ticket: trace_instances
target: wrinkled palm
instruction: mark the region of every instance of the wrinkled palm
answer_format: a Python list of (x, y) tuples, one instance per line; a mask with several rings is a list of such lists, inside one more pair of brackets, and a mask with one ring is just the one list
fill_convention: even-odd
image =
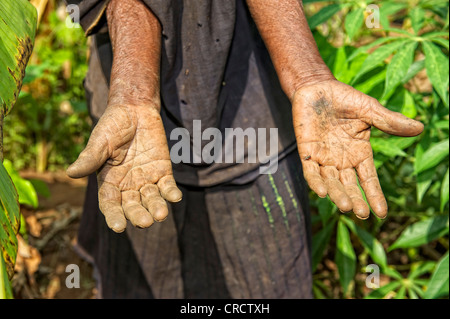
[(390, 111), (378, 103), (378, 101), (362, 93), (343, 83), (333, 80), (301, 88), (295, 93), (293, 104), (293, 117), (299, 153), (302, 161), (305, 177), (311, 189), (321, 197), (328, 195), (341, 211), (345, 212), (352, 211), (361, 219), (369, 218), (370, 210), (364, 199), (358, 185), (357, 178), (366, 196), (368, 202), (376, 215), (381, 218), (385, 217), (388, 209), (386, 201), (382, 192), (373, 160), (373, 154), (369, 139), (372, 125), (387, 133), (400, 136), (414, 136), (420, 134), (423, 129), (423, 125), (398, 113)]
[(117, 232), (121, 232), (126, 228), (126, 218), (136, 227), (150, 227), (154, 221), (162, 221), (168, 216), (168, 210), (166, 200), (172, 202), (180, 201), (182, 197), (181, 191), (177, 187), (173, 176), (168, 147), (163, 125), (158, 110), (148, 106), (131, 106), (117, 105), (108, 107), (93, 131), (86, 147), (77, 160), (67, 170), (68, 175), (75, 178), (86, 176), (98, 170), (97, 176), (99, 187), (99, 205), (109, 227)]

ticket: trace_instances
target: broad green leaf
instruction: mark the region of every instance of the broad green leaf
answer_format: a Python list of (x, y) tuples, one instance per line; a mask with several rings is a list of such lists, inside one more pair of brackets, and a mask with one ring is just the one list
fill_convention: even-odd
[(310, 29), (314, 29), (321, 24), (325, 22), (338, 12), (343, 8), (343, 5), (339, 4), (334, 4), (323, 7), (318, 13), (317, 13), (308, 19), (308, 21)]
[(314, 235), (312, 241), (312, 266), (313, 272), (316, 270), (317, 266), (322, 258), (324, 252), (327, 247), (334, 229), (335, 222), (336, 221), (332, 220), (324, 226), (324, 228)]
[(339, 275), (339, 279), (345, 295), (347, 294), (350, 283), (352, 282), (355, 276), (356, 270), (356, 256), (352, 244), (349, 232), (346, 226), (342, 220), (339, 220), (338, 225), (336, 242), (337, 240), (335, 261), (338, 269)]
[(21, 88), (26, 66), (32, 51), (37, 22), (37, 16), (36, 9), (26, 0), (2, 0), (0, 3), (0, 96), (0, 113), (6, 115), (15, 103), (19, 94)]
[(441, 197), (440, 208), (441, 212), (443, 212), (446, 204), (448, 203), (449, 199), (449, 170), (447, 170), (441, 185)]
[(389, 293), (393, 291), (394, 291), (401, 286), (401, 282), (397, 281), (395, 281), (387, 284), (375, 290), (374, 290), (366, 296), (365, 295), (365, 299), (381, 299), (385, 297)]
[(374, 152), (375, 153), (381, 153), (389, 157), (389, 158), (397, 156), (400, 156), (405, 157), (407, 154), (400, 148), (396, 145), (391, 143), (390, 140), (391, 139), (373, 137), (370, 140), (371, 145)]
[(401, 286), (397, 292), (394, 299), (405, 299), (406, 293), (406, 288), (405, 286)]
[(344, 83), (350, 83), (352, 79), (359, 71), (366, 57), (362, 55), (355, 59), (349, 64), (346, 53), (346, 46), (343, 46), (337, 49), (335, 53), (335, 57), (332, 70), (335, 77), (340, 81)]
[(436, 262), (432, 261), (426, 261), (424, 262), (416, 263), (411, 266), (411, 270), (408, 276), (409, 279), (416, 279), (425, 274), (426, 273), (431, 272), (436, 266)]
[(420, 31), (424, 23), (425, 13), (425, 12), (421, 7), (417, 6), (418, 7), (414, 7), (409, 13), (409, 16), (411, 20), (411, 23), (412, 27), (416, 34)]
[[(0, 300), (9, 299), (13, 299), (11, 285), (9, 279), (8, 274), (4, 260), (2, 255), (0, 255)], [(1, 212), (1, 207), (0, 209), (0, 214)]]
[(430, 186), (433, 180), (434, 175), (435, 176), (436, 171), (435, 167), (430, 169), (422, 172), (417, 175), (417, 200), (418, 204), (421, 204), (422, 202), (423, 197)]
[(380, 10), (380, 22), (384, 30), (385, 29), (390, 27), (390, 21), (389, 16), (403, 9), (408, 5), (404, 3), (390, 2), (383, 2), (381, 7)]
[(351, 83), (354, 83), (364, 74), (374, 69), (381, 64), (398, 49), (406, 44), (408, 40), (401, 39), (396, 41), (382, 46), (377, 49), (368, 56), (364, 62), (360, 70)]
[(354, 223), (354, 221), (347, 217), (343, 216), (341, 218), (352, 232), (358, 237), (360, 241), (363, 246), (368, 252), (371, 257), (375, 263), (383, 269), (387, 266), (387, 259), (384, 248), (379, 241), (368, 232), (363, 229)]
[(5, 169), (6, 169), (14, 184), (18, 194), (18, 199), (20, 204), (28, 205), (37, 209), (38, 205), (38, 199), (37, 194), (31, 182), (22, 178), (14, 169), (11, 162), (9, 160), (5, 160), (4, 163)]
[(401, 83), (404, 84), (408, 82), (415, 76), (423, 69), (425, 68), (425, 60), (423, 59), (421, 60), (415, 61), (410, 67), (407, 72), (405, 76), (402, 80)]
[(449, 215), (445, 214), (429, 218), (415, 223), (409, 226), (405, 229), (397, 240), (389, 247), (389, 252), (395, 249), (402, 248), (417, 247), (430, 242), (436, 239), (445, 235), (449, 232)]
[(448, 57), (444, 55), (440, 48), (430, 42), (424, 41), (422, 44), (425, 56), (425, 63), (428, 77), (433, 86), (441, 98), (447, 106), (449, 105), (448, 100), (449, 73), (449, 61)]
[(364, 8), (356, 8), (348, 13), (346, 16), (345, 21), (345, 29), (346, 33), (350, 40), (353, 40), (354, 37), (358, 31), (362, 28), (364, 21)]
[(319, 214), (323, 225), (326, 225), (331, 216), (332, 216), (336, 213), (337, 209), (336, 205), (327, 198), (319, 198), (318, 201), (317, 205)]
[(423, 297), (426, 299), (434, 299), (450, 295), (449, 294), (449, 252), (447, 252), (436, 267), (436, 268), (431, 278), (426, 291)]
[(335, 54), (335, 60), (332, 71), (335, 76), (338, 80), (343, 81), (341, 78), (340, 74), (345, 72), (348, 68), (347, 57), (346, 58), (345, 46), (341, 46), (343, 47), (338, 48)]
[(12, 277), (17, 250), (17, 240), (16, 235), (19, 229), (20, 222), (20, 210), (16, 190), (2, 163), (0, 161), (0, 230), (0, 251), (6, 264), (7, 273)]
[(431, 38), (430, 40), (435, 43), (439, 44), (440, 45), (448, 50), (449, 50), (449, 40), (448, 40), (441, 38)]
[(422, 154), (420, 158), (416, 157), (415, 166), (415, 173), (418, 174), (435, 166), (439, 164), (449, 153), (449, 139), (440, 142), (433, 145)]
[(385, 81), (386, 75), (386, 71), (385, 69), (380, 72), (372, 76), (368, 79), (365, 81), (354, 86), (354, 88), (366, 94), (369, 94), (373, 88)]
[(412, 64), (414, 60), (414, 55), (417, 44), (416, 42), (412, 42), (407, 44), (403, 47), (399, 49), (392, 59), (387, 68), (386, 81), (385, 86), (385, 90), (383, 96), (395, 89), (402, 81), (402, 80), (406, 75), (408, 70)]
[(400, 39), (397, 37), (383, 37), (375, 40), (366, 45), (357, 48), (348, 58), (348, 62), (352, 61), (354, 59), (358, 56), (362, 54), (366, 54), (368, 51), (370, 49), (381, 44)]
[(404, 102), (401, 111), (402, 114), (410, 118), (414, 119), (417, 115), (417, 110), (415, 104), (415, 102), (411, 94), (406, 90), (404, 92)]

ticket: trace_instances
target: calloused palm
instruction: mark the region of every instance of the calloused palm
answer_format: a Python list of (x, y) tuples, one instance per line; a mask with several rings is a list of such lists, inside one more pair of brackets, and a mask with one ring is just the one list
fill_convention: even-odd
[(392, 135), (408, 137), (420, 134), (423, 130), (423, 123), (410, 119), (399, 113), (390, 111), (384, 107), (376, 100), (343, 83), (332, 80), (300, 88), (295, 94), (293, 101), (293, 118), (299, 153), (303, 165), (304, 175), (311, 189), (321, 197), (328, 195), (341, 211), (346, 212), (353, 210), (357, 217), (364, 219), (369, 217), (370, 211), (358, 186), (357, 176), (369, 204), (376, 215), (381, 218), (385, 218), (388, 210), (386, 201), (379, 182), (373, 159), (373, 154), (369, 139), (372, 126)]
[(126, 227), (126, 219), (130, 220), (133, 225), (142, 228), (151, 226), (154, 221), (162, 221), (168, 216), (168, 210), (166, 201), (174, 202), (181, 201), (182, 193), (178, 188), (173, 177), (171, 162), (165, 132), (159, 113), (155, 108), (148, 106), (115, 105), (108, 107), (91, 134), (88, 144), (75, 162), (67, 170), (68, 175), (74, 178), (86, 176), (98, 170), (97, 176), (99, 187), (99, 206), (106, 219), (108, 226), (116, 232), (123, 232)]

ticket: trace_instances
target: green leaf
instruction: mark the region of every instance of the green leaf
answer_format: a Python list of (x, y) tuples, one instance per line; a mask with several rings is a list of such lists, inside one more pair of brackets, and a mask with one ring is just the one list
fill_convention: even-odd
[(26, 0), (2, 0), (0, 3), (0, 63), (0, 113), (7, 114), (15, 103), (22, 85), (26, 65), (31, 54), (35, 35), (37, 20), (37, 16), (36, 9)]
[(379, 84), (384, 82), (386, 77), (386, 71), (385, 69), (380, 72), (370, 77), (370, 78), (363, 82), (356, 85), (354, 85), (354, 88), (366, 94), (369, 94), (373, 88), (374, 89)]
[(17, 240), (16, 235), (19, 229), (20, 222), (20, 210), (16, 191), (12, 182), (0, 160), (0, 251), (6, 266), (7, 272), (10, 277), (12, 276), (17, 252)]
[(339, 278), (344, 294), (347, 294), (350, 284), (353, 280), (355, 276), (356, 270), (356, 256), (351, 241), (349, 232), (343, 221), (339, 220), (337, 231), (337, 236), (336, 241), (337, 241), (335, 261), (336, 262), (339, 274)]
[(393, 57), (387, 68), (385, 88), (383, 96), (395, 89), (402, 81), (406, 75), (408, 70), (412, 64), (414, 60), (414, 56), (415, 50), (417, 46), (417, 42), (413, 42), (407, 44), (398, 50), (396, 54)]
[(310, 29), (314, 29), (321, 24), (325, 22), (342, 9), (344, 7), (340, 4), (333, 4), (324, 7), (317, 13), (308, 19), (308, 21)]
[(4, 166), (12, 180), (13, 184), (14, 184), (18, 194), (19, 203), (21, 204), (28, 205), (34, 208), (38, 208), (38, 199), (37, 194), (31, 182), (22, 178), (14, 169), (11, 162), (5, 158)]
[(422, 8), (417, 6), (418, 7), (414, 7), (409, 13), (409, 16), (411, 20), (411, 23), (412, 27), (416, 34), (420, 31), (424, 23), (425, 13), (425, 12)]
[(449, 199), (449, 170), (447, 170), (441, 185), (441, 197), (440, 208), (441, 212), (443, 212), (446, 204), (448, 203)]
[(433, 180), (434, 175), (435, 177), (436, 169), (434, 168), (427, 170), (418, 174), (417, 177), (417, 200), (418, 204), (421, 204), (422, 202), (423, 197), (430, 186)]
[(406, 288), (405, 286), (401, 286), (397, 292), (394, 299), (405, 299), (406, 293)]
[(324, 252), (327, 247), (331, 237), (333, 230), (334, 230), (335, 220), (331, 220), (330, 222), (325, 225), (323, 229), (322, 229), (317, 233), (313, 236), (312, 245), (312, 266), (313, 272), (316, 270), (317, 266), (322, 258)]
[(449, 139), (445, 140), (437, 143), (431, 146), (430, 148), (426, 150), (420, 158), (416, 157), (415, 166), (415, 173), (418, 174), (435, 166), (439, 164), (449, 153)]
[(409, 279), (416, 279), (423, 275), (424, 274), (430, 272), (435, 268), (436, 264), (436, 262), (432, 261), (426, 261), (424, 262), (416, 263), (412, 265), (411, 270), (408, 276)]
[(367, 299), (380, 299), (384, 298), (387, 294), (393, 291), (394, 291), (401, 286), (401, 282), (397, 281), (395, 281), (387, 284), (373, 291), (364, 298)]
[(433, 44), (425, 41), (422, 44), (425, 56), (425, 63), (428, 77), (433, 86), (441, 98), (447, 106), (449, 105), (448, 100), (448, 94), (447, 94), (449, 83), (449, 62), (448, 57), (443, 54), (440, 48)]
[(449, 253), (448, 251), (440, 261), (435, 270), (431, 278), (424, 296), (425, 299), (434, 299), (443, 297), (449, 295)]
[(348, 13), (345, 19), (345, 29), (346, 33), (350, 40), (353, 40), (354, 37), (358, 31), (362, 28), (364, 21), (364, 8), (356, 8)]
[(397, 240), (389, 247), (389, 252), (395, 249), (402, 248), (417, 247), (430, 242), (445, 235), (449, 232), (449, 215), (445, 214), (429, 218), (415, 223), (409, 226), (405, 229)]
[(317, 206), (320, 217), (323, 225), (326, 225), (331, 216), (333, 216), (335, 212), (336, 213), (337, 209), (336, 205), (327, 198), (319, 198), (318, 201)]
[[(0, 300), (7, 299), (11, 299), (13, 298), (11, 286), (8, 276), (7, 270), (6, 267), (5, 262), (3, 259), (3, 255), (0, 254)], [(1, 210), (0, 208), (0, 212), (1, 214)]]
[(404, 84), (408, 82), (415, 76), (423, 69), (425, 68), (425, 59), (423, 59), (421, 60), (415, 61), (410, 67), (407, 72), (405, 76), (402, 80), (401, 83)]
[(410, 118), (414, 119), (417, 115), (417, 110), (415, 104), (415, 102), (411, 94), (406, 90), (404, 92), (404, 102), (401, 111), (402, 114)]
[(358, 237), (360, 241), (363, 246), (368, 252), (371, 257), (375, 263), (383, 269), (387, 267), (387, 259), (384, 248), (380, 242), (368, 232), (363, 229), (354, 223), (355, 222), (346, 216), (342, 216), (341, 218), (352, 232)]
[(400, 39), (397, 37), (383, 37), (375, 40), (366, 45), (357, 48), (348, 58), (348, 62), (352, 61), (354, 59), (358, 56), (362, 54), (366, 54), (368, 51), (370, 49), (381, 44), (383, 44), (387, 42), (394, 41)]
[(385, 60), (390, 56), (399, 48), (407, 43), (408, 40), (402, 39), (396, 41), (382, 46), (377, 49), (367, 57), (362, 66), (360, 70), (351, 83), (354, 83), (364, 74), (374, 69), (378, 66), (384, 63)]
[(398, 12), (400, 10), (404, 9), (407, 5), (406, 3), (388, 2), (383, 2), (381, 7), (380, 10), (380, 20), (381, 24), (383, 27), (385, 29), (390, 27), (390, 23), (389, 16), (394, 14)]
[(391, 139), (373, 137), (370, 140), (371, 145), (374, 152), (375, 153), (381, 153), (389, 157), (389, 158), (397, 156), (400, 156), (405, 157), (407, 154), (400, 148), (396, 145), (391, 143), (390, 140)]
[(449, 40), (448, 40), (441, 38), (431, 38), (430, 40), (433, 42), (438, 44), (448, 50), (449, 50)]

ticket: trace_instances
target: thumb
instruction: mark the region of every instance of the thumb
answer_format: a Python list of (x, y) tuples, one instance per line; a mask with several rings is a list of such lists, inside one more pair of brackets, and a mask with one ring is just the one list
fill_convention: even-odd
[(380, 103), (377, 102), (372, 105), (371, 120), (371, 125), (374, 126), (384, 132), (393, 135), (405, 137), (409, 137), (416, 136), (422, 133), (424, 129), (424, 125), (420, 122), (407, 117), (400, 113), (392, 111), (382, 106)]
[(77, 160), (71, 165), (70, 165), (66, 171), (67, 175), (73, 178), (79, 178), (90, 175), (98, 170), (106, 161), (111, 155), (109, 149), (108, 144), (108, 140), (104, 136), (94, 129), (86, 147), (80, 154)]

